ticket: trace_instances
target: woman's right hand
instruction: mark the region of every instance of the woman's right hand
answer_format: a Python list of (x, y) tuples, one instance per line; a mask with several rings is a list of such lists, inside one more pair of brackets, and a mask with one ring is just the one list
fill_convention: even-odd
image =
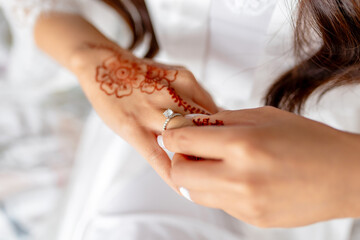
[[(172, 182), (183, 190), (184, 196), (189, 197), (196, 203), (214, 208), (220, 208), (231, 215), (248, 223), (261, 227), (297, 227), (338, 218), (356, 218), (360, 216), (359, 195), (360, 184), (359, 175), (360, 166), (359, 155), (360, 135), (337, 130), (318, 122), (281, 110), (271, 107), (220, 112), (211, 116), (197, 116), (194, 120), (197, 124), (208, 125), (204, 127), (188, 127), (166, 131), (164, 135), (164, 144), (168, 150), (176, 153), (172, 160), (171, 176)], [(209, 125), (225, 125), (220, 127), (214, 127)]]
[[(72, 60), (73, 69), (78, 77), (84, 91), (97, 113), (112, 130), (126, 140), (139, 151), (166, 182), (171, 186), (174, 186), (170, 181), (169, 174), (171, 163), (166, 154), (159, 146), (156, 139), (161, 133), (163, 125), (166, 119), (163, 115), (164, 111), (169, 108), (178, 113), (184, 114), (212, 114), (217, 112), (217, 107), (210, 96), (197, 82), (192, 73), (184, 68), (160, 64), (148, 59), (140, 59), (115, 45), (106, 46), (93, 44), (88, 44), (77, 52)], [(192, 122), (182, 117), (176, 117), (169, 123), (168, 128), (175, 128), (193, 124)]]

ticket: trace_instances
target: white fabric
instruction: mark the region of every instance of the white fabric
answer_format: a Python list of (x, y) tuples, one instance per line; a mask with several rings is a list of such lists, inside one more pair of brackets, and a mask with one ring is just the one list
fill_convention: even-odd
[(80, 135), (82, 123), (90, 108), (73, 75), (61, 68), (52, 60), (36, 48), (33, 38), (33, 25), (36, 18), (41, 11), (48, 11), (52, 10), (76, 12), (78, 8), (74, 8), (75, 1), (61, 1), (63, 2), (36, 0), (0, 0), (1, 11), (6, 17), (11, 33), (9, 34), (1, 13), (0, 52), (0, 171), (0, 240), (21, 239), (38, 239), (43, 235), (52, 214), (61, 195), (74, 158), (76, 148)]
[[(257, 70), (259, 59), (263, 54), (266, 46), (266, 31), (268, 27), (275, 8), (276, 1), (269, 1), (228, 1), (228, 5), (221, 1), (213, 1), (210, 13), (207, 57), (205, 61), (205, 69), (203, 78), (203, 83), (207, 86), (219, 105), (232, 109), (240, 109), (242, 104), (247, 104), (252, 89), (254, 84), (252, 80)], [(263, 2), (253, 6), (249, 2)]]
[[(207, 239), (280, 240), (284, 239), (349, 240), (352, 233), (355, 240), (359, 233), (358, 228), (352, 228), (353, 221), (349, 219), (331, 221), (294, 229), (278, 229), (266, 230), (253, 227), (232, 218), (221, 211), (198, 206), (177, 195), (162, 181), (133, 148), (107, 128), (93, 112), (86, 124), (74, 168), (71, 181), (63, 207), (45, 239), (69, 240), (122, 239), (134, 240), (141, 239)], [(224, 107), (234, 109), (259, 106), (265, 90), (278, 76), (293, 65), (293, 58), (291, 54), (291, 17), (294, 1), (282, 0), (148, 0), (147, 2), (155, 27), (162, 51), (158, 59), (170, 63), (186, 65), (213, 95), (218, 103)], [(0, 0), (6, 12), (14, 35), (14, 45), (7, 78), (11, 84), (5, 89), (16, 90), (11, 96), (18, 96), (20, 91), (24, 99), (35, 99), (36, 104), (26, 104), (22, 109), (29, 109), (33, 132), (37, 133), (42, 125), (38, 119), (39, 104), (50, 101), (60, 89), (66, 91), (77, 85), (73, 76), (61, 68), (37, 49), (32, 40), (32, 24), (38, 12), (51, 10), (52, 7), (43, 8), (39, 0), (20, 0), (16, 1)], [(314, 105), (314, 98), (307, 103), (306, 115), (345, 130), (360, 132), (358, 121), (358, 87), (345, 87), (334, 90), (323, 98), (319, 105)], [(126, 45), (126, 31), (116, 15), (105, 5), (96, 1), (84, 0), (77, 2), (76, 6), (69, 7), (67, 0), (41, 0), (41, 2), (57, 2), (53, 6), (53, 10), (77, 12), (81, 13), (113, 39), (121, 39)], [(37, 8), (33, 15), (24, 14), (28, 17), (26, 26), (18, 26), (19, 19), (12, 9), (23, 8), (33, 2)], [(7, 227), (3, 232), (8, 234), (8, 239), (14, 239)], [(22, 65), (22, 71), (18, 71), (18, 65)], [(0, 214), (0, 225), (4, 218)], [(62, 115), (55, 115), (58, 120)]]
[[(224, 107), (236, 108), (258, 106), (264, 90), (277, 76), (293, 65), (291, 53), (291, 29), (290, 25), (291, 5), (286, 5), (287, 1), (278, 1), (276, 7), (273, 2), (255, 12), (245, 10), (237, 11), (227, 8), (224, 1), (200, 1), (180, 0), (176, 1), (154, 0), (148, 3), (162, 50), (159, 59), (168, 62), (186, 65), (208, 89)], [(77, 213), (81, 217), (81, 224), (77, 218), (72, 221), (73, 212), (79, 204), (69, 201), (72, 211), (68, 211), (68, 218), (64, 219), (60, 239), (85, 239), (118, 238), (135, 240), (140, 239), (201, 239), (219, 239), (218, 234), (222, 235), (224, 239), (232, 239), (234, 234), (236, 239), (253, 240), (280, 239), (349, 239), (353, 220), (338, 220), (315, 224), (307, 227), (292, 229), (284, 229), (262, 230), (235, 220), (222, 212), (197, 206), (177, 196), (166, 186), (147, 164), (143, 162), (140, 172), (129, 171), (123, 172), (127, 167), (117, 171), (109, 186), (92, 191), (87, 202), (93, 202), (94, 208), (86, 208), (92, 213)], [(132, 151), (130, 164), (126, 153), (124, 158), (122, 151), (128, 151), (125, 143), (117, 146), (117, 150), (108, 150), (111, 156), (102, 158), (101, 164), (94, 159), (92, 169), (102, 166), (112, 170), (118, 166), (120, 158), (128, 165), (141, 160), (139, 155)], [(74, 183), (86, 182), (97, 183), (103, 175), (99, 174), (97, 178), (87, 179), (74, 174)], [(263, 25), (255, 29), (246, 24), (255, 24)], [(83, 171), (81, 163), (75, 174)], [(108, 146), (113, 140), (108, 140), (103, 145)], [(76, 196), (74, 190), (70, 196)], [(257, 39), (249, 42), (252, 37)]]

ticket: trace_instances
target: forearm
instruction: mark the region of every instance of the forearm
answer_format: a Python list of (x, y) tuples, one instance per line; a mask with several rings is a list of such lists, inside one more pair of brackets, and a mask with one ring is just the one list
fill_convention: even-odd
[(44, 13), (40, 15), (36, 23), (34, 33), (36, 43), (40, 49), (41, 49), (52, 57), (65, 67), (74, 72), (76, 71), (76, 66), (79, 60), (77, 53), (82, 51), (85, 44), (90, 42), (92, 43), (106, 45), (115, 45), (112, 41), (107, 38), (101, 33), (91, 24), (82, 17), (80, 15), (56, 12), (52, 12), (48, 13)]

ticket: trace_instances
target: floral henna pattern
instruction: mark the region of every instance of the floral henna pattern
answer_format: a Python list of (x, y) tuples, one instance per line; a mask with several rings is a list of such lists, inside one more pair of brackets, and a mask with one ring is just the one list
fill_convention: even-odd
[(96, 80), (100, 85), (100, 89), (110, 96), (114, 95), (118, 98), (129, 96), (136, 90), (138, 90), (143, 93), (150, 94), (163, 89), (166, 89), (175, 103), (177, 103), (179, 107), (183, 108), (185, 112), (205, 114), (210, 114), (203, 110), (192, 106), (185, 101), (176, 93), (175, 89), (171, 87), (171, 83), (177, 79), (178, 74), (178, 70), (162, 68), (155, 64), (148, 64), (144, 62), (137, 61), (132, 57), (122, 53), (116, 48), (110, 46), (98, 45), (87, 43), (86, 46), (92, 49), (100, 49), (109, 51), (113, 53), (113, 56), (105, 60), (96, 70)]
[(221, 120), (215, 120), (215, 122), (210, 122), (210, 118), (206, 118), (202, 119), (198, 118), (199, 119), (193, 119), (193, 123), (197, 126), (224, 126), (224, 122)]
[(178, 70), (164, 70), (150, 65), (137, 62), (132, 59), (119, 54), (117, 54), (104, 61), (102, 65), (97, 67), (96, 72), (96, 81), (100, 83), (100, 88), (108, 95), (114, 95), (118, 98), (120, 98), (131, 95), (135, 89), (139, 89), (141, 92), (149, 94), (159, 91), (165, 87), (169, 87), (171, 82), (175, 81), (178, 73)]

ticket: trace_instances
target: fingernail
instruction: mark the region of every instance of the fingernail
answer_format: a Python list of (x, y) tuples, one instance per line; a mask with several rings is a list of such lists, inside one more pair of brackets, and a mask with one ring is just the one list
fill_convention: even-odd
[(207, 116), (209, 115), (201, 114), (187, 114), (189, 115), (185, 115), (184, 118), (189, 119), (193, 119), (195, 117), (203, 116)]
[(170, 160), (173, 160), (173, 158), (175, 154), (176, 153), (171, 152), (167, 150), (165, 150)]
[(190, 196), (190, 195), (189, 191), (185, 188), (184, 187), (180, 187), (179, 190), (182, 195), (187, 199), (192, 202), (193, 202)]
[(166, 149), (166, 148), (163, 141), (163, 136), (159, 135), (157, 138), (157, 141), (160, 147), (164, 149)]
[(166, 149), (166, 148), (163, 141), (163, 136), (159, 135), (157, 138), (158, 145), (166, 152), (170, 160), (172, 160), (174, 155), (174, 153)]

